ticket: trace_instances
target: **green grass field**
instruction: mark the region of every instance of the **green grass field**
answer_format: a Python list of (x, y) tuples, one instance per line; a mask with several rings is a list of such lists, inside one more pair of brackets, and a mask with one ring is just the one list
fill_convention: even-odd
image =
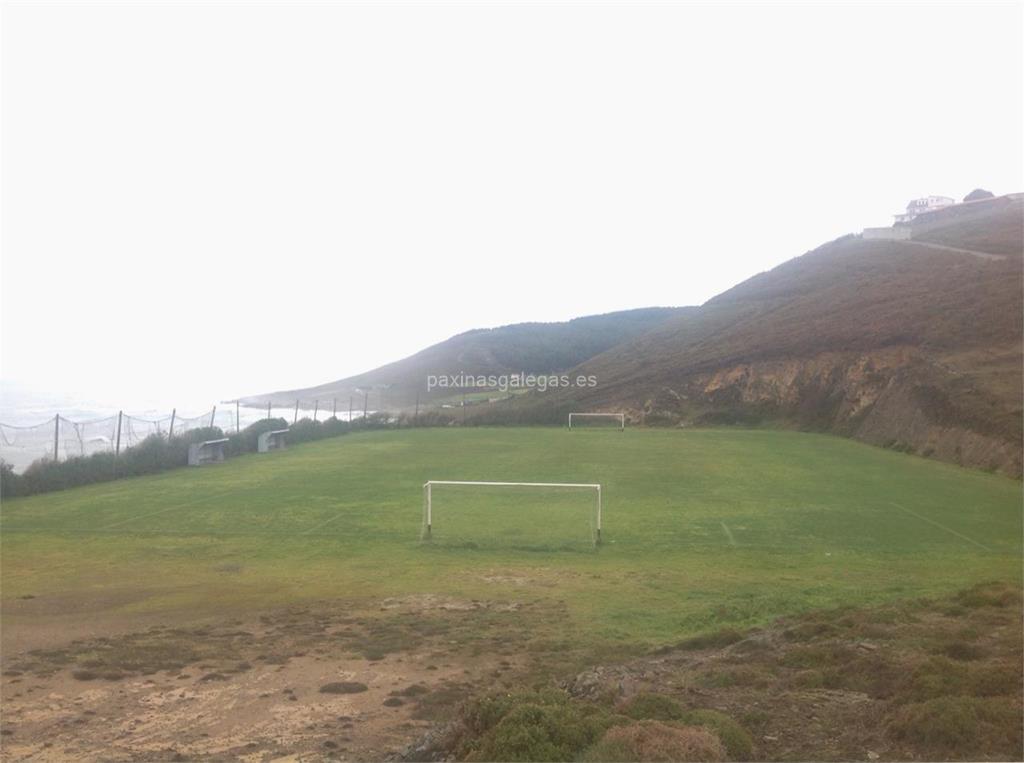
[[(489, 600), (522, 599), (565, 607), (566, 621), (545, 626), (593, 647), (642, 649), (722, 626), (742, 627), (806, 609), (943, 593), (983, 580), (1021, 580), (1021, 483), (827, 436), (772, 431), (698, 430), (569, 431), (543, 428), (470, 428), (368, 432), (289, 448), (279, 453), (243, 456), (214, 467), (191, 469), (5, 502), (2, 509), (3, 597), (33, 596), (83, 602), (90, 613), (165, 613), (180, 620), (217, 614), (249, 614), (288, 603), (335, 599), (357, 602), (420, 593)], [(604, 496), (604, 544), (590, 548), (591, 496), (566, 492), (438, 491), (434, 497), (435, 542), (420, 544), (422, 483), (428, 479), (602, 483)]]

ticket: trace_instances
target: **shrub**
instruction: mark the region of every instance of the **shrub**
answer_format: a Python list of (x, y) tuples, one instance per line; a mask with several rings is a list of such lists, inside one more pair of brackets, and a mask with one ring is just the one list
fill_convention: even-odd
[(234, 455), (256, 451), (258, 446), (258, 438), (263, 432), (285, 429), (289, 428), (287, 422), (284, 418), (272, 418), (258, 421), (250, 425), (240, 432), (229, 435), (228, 455)]
[(1003, 695), (1019, 695), (1021, 691), (1021, 671), (1019, 662), (1014, 666), (995, 666), (972, 669), (970, 677), (971, 694), (981, 697), (987, 697)]
[(636, 720), (676, 721), (682, 718), (684, 714), (683, 708), (676, 700), (664, 695), (653, 693), (640, 693), (633, 697), (623, 708), (623, 714)]
[(976, 188), (964, 197), (963, 202), (969, 202), (978, 200), (994, 198), (994, 194), (986, 189)]
[(329, 437), (334, 437), (359, 429), (368, 429), (385, 428), (385, 422), (375, 414), (365, 420), (359, 419), (350, 423), (331, 417), (323, 421), (314, 421), (308, 418), (300, 419), (289, 427), (288, 441), (295, 444), (303, 442), (315, 441)]
[(359, 682), (341, 681), (343, 682), (334, 682), (326, 684), (320, 687), (319, 691), (322, 693), (339, 694), (348, 694), (365, 692), (369, 689), (366, 684)]
[(965, 757), (980, 760), (980, 756), (1019, 760), (1022, 752), (1020, 706), (1016, 703), (994, 698), (959, 697), (943, 697), (901, 707), (889, 718), (888, 731), (897, 740), (913, 744), (936, 758)]
[(590, 747), (582, 756), (582, 760), (595, 763), (610, 761), (632, 762), (711, 761), (725, 761), (725, 751), (720, 741), (713, 732), (705, 728), (672, 725), (657, 721), (647, 720), (609, 729), (596, 744)]
[(616, 717), (596, 706), (581, 702), (573, 702), (565, 692), (547, 691), (487, 696), (476, 700), (463, 710), (462, 717), (465, 735), (461, 745), (463, 755), (469, 760), (534, 761), (554, 761), (573, 760), (586, 748), (596, 742), (607, 728), (617, 722)]
[(685, 713), (680, 720), (686, 725), (702, 727), (714, 732), (723, 745), (729, 760), (736, 761), (743, 761), (750, 760), (753, 755), (753, 741), (749, 733), (736, 721), (728, 715), (714, 710), (700, 709)]
[(919, 702), (949, 695), (969, 694), (969, 672), (967, 667), (946, 657), (932, 657), (914, 668), (905, 678), (897, 688), (896, 692), (898, 696), (906, 701)]
[(942, 650), (945, 655), (953, 659), (961, 661), (971, 661), (980, 659), (985, 656), (984, 650), (974, 644), (958, 640), (949, 643), (943, 646)]
[(20, 475), (15, 473), (12, 465), (0, 459), (0, 497), (5, 497), (10, 498), (22, 494), (23, 487)]
[(433, 409), (428, 409), (417, 414), (403, 413), (399, 413), (397, 421), (397, 426), (402, 427), (424, 427), (451, 426), (457, 423), (458, 419), (450, 413), (441, 410)]

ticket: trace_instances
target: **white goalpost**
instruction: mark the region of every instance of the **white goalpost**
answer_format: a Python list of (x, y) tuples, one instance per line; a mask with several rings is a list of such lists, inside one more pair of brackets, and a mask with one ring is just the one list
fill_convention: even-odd
[(619, 423), (619, 427), (620, 431), (624, 431), (625, 421), (624, 413), (617, 412), (611, 413), (598, 413), (576, 412), (569, 412), (568, 428), (572, 430), (574, 417), (579, 418), (611, 418), (616, 419)]
[(593, 539), (595, 546), (601, 543), (602, 510), (602, 498), (601, 485), (596, 483), (555, 483), (521, 482), (472, 481), (429, 480), (423, 484), (423, 495), (424, 507), (422, 539), (428, 540), (431, 538), (433, 521), (433, 502), (432, 487), (437, 486), (465, 486), (488, 487), (572, 489), (594, 491), (596, 504), (595, 525), (596, 534)]

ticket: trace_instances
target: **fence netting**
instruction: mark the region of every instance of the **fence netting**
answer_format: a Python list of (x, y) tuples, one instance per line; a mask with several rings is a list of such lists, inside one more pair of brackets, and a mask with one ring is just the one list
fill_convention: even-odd
[[(101, 452), (114, 452), (118, 445), (118, 413), (109, 416), (77, 421), (64, 416), (55, 416), (39, 424), (22, 426), (0, 423), (0, 459), (13, 467), (16, 472), (21, 472), (37, 459), (63, 459), (87, 456)], [(121, 414), (120, 450), (133, 447), (152, 435), (166, 436), (170, 434), (179, 435), (195, 429), (215, 426), (227, 433), (235, 432), (268, 417), (283, 418), (290, 422), (296, 419), (316, 415), (322, 420), (333, 414), (331, 409), (308, 409), (305, 403), (299, 408), (261, 408), (222, 406), (191, 416), (178, 413), (152, 418)], [(339, 411), (339, 416), (347, 419), (347, 415)]]
[[(102, 452), (114, 452), (118, 445), (118, 414), (78, 422), (63, 416), (55, 416), (42, 423), (28, 426), (18, 426), (0, 423), (0, 458), (19, 472), (38, 459), (53, 459), (62, 460), (74, 457), (83, 457)], [(234, 410), (216, 411), (216, 416), (212, 410), (196, 416), (172, 416), (152, 419), (122, 414), (119, 448), (123, 450), (137, 445), (151, 435), (170, 435), (173, 417), (173, 434), (180, 435), (190, 430), (213, 425), (233, 432), (236, 425)]]

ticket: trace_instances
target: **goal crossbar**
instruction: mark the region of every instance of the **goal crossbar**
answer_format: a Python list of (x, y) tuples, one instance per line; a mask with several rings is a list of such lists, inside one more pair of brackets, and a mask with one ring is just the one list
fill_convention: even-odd
[(505, 487), (509, 486), (522, 487), (588, 489), (595, 489), (597, 502), (596, 523), (596, 530), (597, 542), (600, 543), (601, 537), (601, 518), (602, 504), (601, 485), (597, 483), (563, 483), (529, 482), (477, 481), (429, 480), (422, 485), (425, 496), (426, 518), (426, 535), (430, 538), (432, 525), (432, 486), (441, 485), (482, 486)]
[(617, 419), (620, 425), (620, 430), (624, 431), (625, 421), (625, 414), (620, 412), (610, 412), (606, 413), (592, 412), (569, 412), (568, 426), (570, 430), (573, 426), (573, 417), (601, 417)]

